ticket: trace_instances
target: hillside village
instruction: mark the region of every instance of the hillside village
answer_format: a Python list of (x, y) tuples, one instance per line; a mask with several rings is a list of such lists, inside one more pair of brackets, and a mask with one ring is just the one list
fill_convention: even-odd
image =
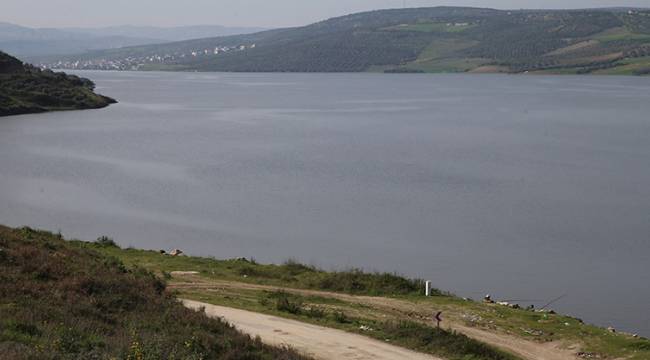
[(180, 52), (155, 54), (139, 56), (130, 56), (120, 59), (101, 58), (85, 60), (61, 60), (53, 62), (42, 62), (37, 65), (43, 68), (78, 70), (117, 70), (122, 71), (131, 70), (135, 71), (140, 70), (148, 66), (171, 63), (188, 59), (195, 59), (219, 56), (228, 53), (241, 52), (256, 48), (257, 45), (253, 43), (248, 45), (224, 46), (217, 46), (214, 48), (197, 49), (186, 52)]

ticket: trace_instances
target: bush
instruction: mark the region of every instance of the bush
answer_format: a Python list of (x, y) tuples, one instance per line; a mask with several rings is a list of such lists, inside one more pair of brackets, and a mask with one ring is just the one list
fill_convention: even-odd
[(341, 324), (347, 324), (352, 322), (352, 321), (345, 313), (338, 311), (333, 313), (333, 317), (335, 321)]
[(302, 308), (302, 302), (300, 298), (294, 296), (290, 296), (287, 292), (277, 292), (275, 296), (276, 298), (276, 310), (289, 313), (296, 315), (300, 315)]
[(311, 318), (318, 319), (324, 318), (326, 314), (325, 315), (325, 310), (315, 306), (312, 306), (307, 310), (306, 315)]
[(282, 266), (283, 270), (289, 273), (289, 275), (294, 276), (299, 275), (303, 273), (310, 272), (316, 272), (317, 270), (312, 266), (308, 266), (301, 263), (294, 259), (286, 260)]
[[(348, 271), (328, 273), (321, 278), (318, 284), (318, 288), (324, 290), (344, 292), (356, 294), (385, 295), (403, 295), (417, 293), (421, 293), (423, 290), (424, 282), (419, 279), (409, 279), (395, 274), (383, 273), (366, 273), (359, 269), (353, 269)], [(434, 291), (435, 294), (442, 294), (438, 291)]]
[(97, 237), (96, 243), (101, 246), (104, 247), (112, 247), (119, 248), (119, 247), (112, 238), (110, 238), (106, 236), (102, 236), (98, 238)]

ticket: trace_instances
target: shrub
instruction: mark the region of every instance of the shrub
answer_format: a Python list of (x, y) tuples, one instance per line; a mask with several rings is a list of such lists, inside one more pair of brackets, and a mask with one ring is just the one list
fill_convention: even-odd
[(288, 272), (291, 276), (295, 276), (307, 272), (313, 272), (318, 271), (312, 266), (308, 266), (301, 263), (294, 259), (289, 259), (283, 263), (282, 267), (284, 271)]
[(119, 248), (119, 247), (112, 238), (110, 238), (106, 236), (102, 236), (98, 238), (97, 237), (96, 243), (101, 246), (104, 247), (112, 247)]
[(325, 316), (325, 310), (315, 306), (312, 306), (307, 310), (306, 315), (311, 318), (318, 319), (324, 318)]
[(302, 300), (296, 296), (292, 296), (285, 292), (281, 291), (275, 293), (274, 296), (276, 299), (276, 310), (289, 313), (296, 315), (300, 315), (302, 308)]
[(352, 321), (344, 312), (338, 311), (333, 313), (333, 317), (335, 321), (341, 324), (347, 324), (352, 322)]
[[(321, 278), (317, 285), (318, 288), (325, 290), (344, 292), (356, 294), (385, 295), (402, 295), (416, 293), (421, 293), (423, 290), (424, 282), (419, 279), (409, 279), (395, 274), (385, 273), (366, 273), (359, 269), (353, 269), (348, 271), (328, 273)], [(435, 294), (441, 294), (438, 290)]]

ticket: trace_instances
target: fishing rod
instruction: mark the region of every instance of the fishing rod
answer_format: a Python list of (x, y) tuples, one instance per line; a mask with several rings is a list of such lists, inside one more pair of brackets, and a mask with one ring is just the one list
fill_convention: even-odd
[(568, 296), (568, 294), (565, 294), (559, 297), (554, 299), (542, 307), (540, 308), (543, 309), (544, 309), (556, 302)]

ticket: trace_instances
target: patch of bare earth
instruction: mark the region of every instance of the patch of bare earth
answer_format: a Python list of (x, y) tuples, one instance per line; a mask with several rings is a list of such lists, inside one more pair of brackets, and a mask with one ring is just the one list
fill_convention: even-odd
[(547, 56), (554, 56), (561, 55), (573, 52), (579, 50), (594, 46), (599, 44), (599, 41), (595, 40), (586, 40), (588, 41), (583, 41), (566, 47), (555, 50), (544, 55)]

